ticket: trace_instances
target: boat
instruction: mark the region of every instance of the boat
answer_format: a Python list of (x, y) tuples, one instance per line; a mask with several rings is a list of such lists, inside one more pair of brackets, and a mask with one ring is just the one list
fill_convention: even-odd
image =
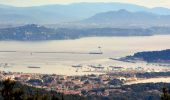
[(11, 67), (11, 65), (10, 67), (8, 63), (3, 63), (5, 64), (0, 66), (3, 66), (5, 68)]
[(103, 54), (103, 53), (100, 46), (98, 47), (99, 51), (100, 52), (89, 52), (89, 54)]
[(75, 71), (78, 72), (78, 69)]
[(72, 65), (72, 67), (79, 68), (80, 67), (84, 67), (81, 65)]
[(104, 69), (104, 67), (94, 67), (92, 68), (99, 69)]
[(101, 52), (91, 52), (88, 54), (104, 54)]
[(92, 65), (90, 66), (91, 68), (100, 69), (104, 69), (104, 67), (100, 64), (96, 66)]
[(28, 68), (39, 68), (41, 67), (32, 66), (28, 66)]

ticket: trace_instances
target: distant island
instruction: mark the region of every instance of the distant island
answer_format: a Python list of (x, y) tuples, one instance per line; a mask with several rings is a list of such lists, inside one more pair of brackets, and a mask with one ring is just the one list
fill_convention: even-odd
[(120, 59), (120, 60), (125, 61), (135, 61), (139, 60), (148, 62), (161, 63), (170, 63), (170, 49), (166, 49), (168, 50), (154, 51), (140, 52), (136, 53), (132, 56), (128, 56), (121, 58)]
[[(19, 40), (23, 41), (36, 40), (55, 40), (72, 39), (76, 39), (84, 37), (93, 37), (98, 36), (96, 37), (107, 36), (145, 36), (149, 36), (161, 33), (165, 34), (169, 34), (170, 32), (170, 28), (155, 27), (149, 28), (81, 28), (83, 29), (75, 28), (60, 28), (54, 29), (56, 28), (51, 28), (34, 24), (30, 24), (22, 26), (7, 28), (1, 28), (0, 31), (0, 40)], [(157, 33), (158, 32), (160, 33)]]

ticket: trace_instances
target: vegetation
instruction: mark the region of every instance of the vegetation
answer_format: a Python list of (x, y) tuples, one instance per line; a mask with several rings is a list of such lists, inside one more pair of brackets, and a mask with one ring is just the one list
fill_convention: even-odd
[(169, 88), (170, 88), (170, 84), (166, 83), (167, 84), (163, 83), (141, 83), (141, 84), (125, 85), (120, 86), (122, 87), (118, 87), (110, 88), (114, 91), (112, 92), (111, 92), (109, 96), (105, 97), (107, 96), (99, 96), (91, 95), (87, 97), (88, 99), (89, 100), (159, 100), (161, 99), (162, 89), (165, 86)]
[(170, 100), (170, 96), (168, 88), (163, 87), (162, 89), (162, 93), (163, 92), (161, 96), (161, 100)]
[[(0, 29), (0, 40), (53, 40), (70, 39), (75, 39), (83, 37), (101, 36), (149, 36), (154, 34), (155, 32), (154, 30), (156, 29), (157, 30), (160, 28), (147, 28), (149, 29), (137, 28), (133, 29), (129, 28), (92, 28), (86, 29), (88, 28), (78, 29), (64, 28), (54, 29), (41, 26), (36, 25), (34, 24), (30, 24), (32, 25), (18, 26), (20, 27), (6, 28)], [(166, 33), (170, 32), (170, 31), (169, 27), (168, 30), (166, 29), (160, 29), (159, 31), (167, 30), (165, 31), (168, 31), (164, 33)]]
[(18, 82), (12, 81), (9, 79), (6, 80), (1, 82), (0, 86), (1, 88), (1, 92), (0, 90), (1, 94), (0, 99), (9, 100), (84, 100), (85, 98), (78, 95), (65, 95), (61, 93), (58, 93), (54, 91), (47, 91), (43, 89), (40, 89), (32, 87), (25, 85), (23, 85)]
[[(89, 95), (86, 95), (86, 98), (76, 95), (65, 95), (61, 93), (58, 93), (54, 91), (45, 91), (47, 90), (32, 87), (18, 83), (19, 82), (12, 81), (8, 79), (9, 80), (2, 81), (0, 85), (1, 89), (0, 93), (1, 91), (0, 99), (5, 100), (86, 100), (84, 99), (91, 100), (139, 100), (140, 97), (140, 100), (170, 100), (170, 94), (168, 89), (169, 87), (170, 89), (170, 84), (168, 83), (146, 83), (130, 85), (123, 85), (120, 87), (114, 87), (110, 88), (111, 91), (109, 96), (102, 96), (93, 94)], [(103, 89), (101, 88), (100, 92), (108, 90), (108, 89)], [(93, 90), (91, 91), (96, 91), (96, 94), (98, 94), (98, 91), (100, 90)], [(164, 88), (165, 87), (166, 87), (168, 88)]]
[(140, 52), (136, 53), (132, 56), (128, 56), (122, 59), (130, 60), (134, 60), (138, 59), (143, 60), (149, 62), (170, 62), (170, 56), (167, 55), (170, 55), (170, 49), (166, 49), (168, 50), (156, 51)]

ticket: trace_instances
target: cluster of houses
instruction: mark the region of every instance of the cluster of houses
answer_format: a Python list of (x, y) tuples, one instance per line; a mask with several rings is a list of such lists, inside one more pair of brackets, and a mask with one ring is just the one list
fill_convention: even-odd
[(101, 95), (106, 96), (110, 94), (111, 92), (115, 91), (124, 92), (122, 91), (113, 89), (113, 87), (119, 87), (124, 84), (124, 82), (133, 80), (137, 80), (137, 78), (133, 77), (128, 77), (111, 75), (106, 74), (96, 75), (92, 75), (74, 76), (70, 76), (51, 74), (52, 75), (46, 74), (39, 74), (23, 73), (5, 72), (1, 71), (3, 72), (0, 72), (0, 80), (10, 79), (12, 80), (22, 82), (20, 83), (39, 88), (43, 88), (50, 91), (52, 90), (66, 94), (76, 94), (85, 96), (88, 95)]

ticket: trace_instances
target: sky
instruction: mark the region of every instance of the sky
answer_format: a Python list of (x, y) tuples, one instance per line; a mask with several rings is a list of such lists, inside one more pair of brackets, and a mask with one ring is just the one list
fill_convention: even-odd
[(153, 7), (163, 7), (170, 8), (170, 0), (0, 0), (0, 4), (10, 5), (15, 6), (23, 7), (28, 6), (37, 6), (41, 5), (56, 4), (67, 4), (72, 3), (87, 2), (115, 2), (128, 3), (135, 4), (143, 6), (152, 8)]

